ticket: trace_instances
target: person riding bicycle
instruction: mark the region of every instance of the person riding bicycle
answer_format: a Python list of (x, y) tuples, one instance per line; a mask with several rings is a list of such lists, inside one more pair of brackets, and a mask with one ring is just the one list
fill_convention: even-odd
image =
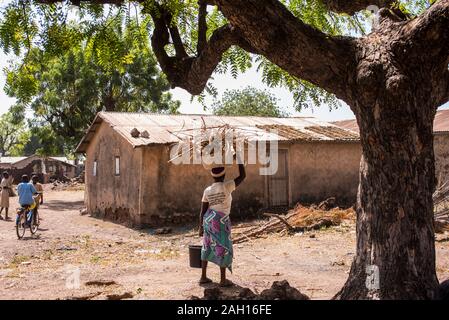
[(37, 192), (37, 194), (35, 197), (36, 204), (37, 208), (37, 210), (42, 203), (43, 205), (43, 198), (44, 200), (43, 194), (44, 192), (43, 187), (41, 183), (39, 183), (39, 178), (38, 176), (34, 174), (32, 177), (32, 183), (35, 188)]
[[(34, 195), (38, 193), (32, 183), (30, 183), (30, 179), (29, 179), (28, 175), (23, 175), (22, 178), (22, 182), (17, 186), (17, 190), (19, 198), (19, 203), (22, 208), (30, 207), (29, 208), (29, 210), (34, 210), (36, 206), (35, 200), (34, 199)], [(29, 223), (32, 221), (26, 221)]]

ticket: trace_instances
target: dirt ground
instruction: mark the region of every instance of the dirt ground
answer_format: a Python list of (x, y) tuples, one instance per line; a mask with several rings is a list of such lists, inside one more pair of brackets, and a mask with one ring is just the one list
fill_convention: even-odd
[[(13, 221), (0, 221), (0, 299), (115, 299), (122, 298), (145, 299), (185, 299), (193, 295), (201, 296), (204, 289), (197, 284), (201, 270), (189, 268), (188, 245), (201, 243), (193, 228), (177, 228), (169, 235), (154, 235), (152, 230), (134, 230), (120, 225), (79, 214), (83, 204), (83, 190), (73, 191), (47, 191), (45, 197), (45, 203), (40, 210), (43, 220), (36, 236), (31, 238), (28, 230), (24, 240), (17, 240)], [(355, 226), (351, 223), (324, 230), (289, 236), (274, 235), (235, 245), (234, 273), (229, 277), (237, 285), (250, 288), (257, 293), (271, 286), (273, 281), (286, 279), (293, 286), (314, 299), (329, 299), (341, 288), (347, 277), (355, 249)], [(440, 281), (449, 278), (449, 234), (439, 234), (436, 241), (438, 274)], [(209, 276), (217, 282), (219, 276), (218, 267), (211, 266)], [(12, 208), (16, 207), (17, 198), (12, 198)]]

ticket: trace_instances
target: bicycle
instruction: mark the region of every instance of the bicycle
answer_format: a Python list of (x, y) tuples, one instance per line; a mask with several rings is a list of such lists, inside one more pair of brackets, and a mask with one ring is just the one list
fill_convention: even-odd
[(23, 207), (22, 207), (17, 210), (16, 225), (16, 233), (19, 240), (22, 239), (25, 234), (26, 229), (29, 228), (32, 235), (33, 235), (37, 232), (39, 225), (39, 215), (35, 205), (30, 206), (28, 205)]

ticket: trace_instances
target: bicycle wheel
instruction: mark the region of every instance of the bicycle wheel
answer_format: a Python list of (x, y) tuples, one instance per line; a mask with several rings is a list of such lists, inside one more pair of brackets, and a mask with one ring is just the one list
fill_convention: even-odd
[(37, 211), (33, 211), (30, 225), (30, 230), (32, 234), (35, 234), (37, 232), (39, 224), (39, 220), (38, 213)]
[(19, 240), (22, 239), (25, 233), (26, 227), (26, 217), (25, 213), (20, 213), (16, 220), (16, 233), (18, 237)]

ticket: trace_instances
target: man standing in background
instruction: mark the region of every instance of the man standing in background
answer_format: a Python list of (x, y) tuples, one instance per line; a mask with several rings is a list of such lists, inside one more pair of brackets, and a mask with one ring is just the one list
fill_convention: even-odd
[(0, 190), (0, 220), (2, 220), (3, 219), (1, 215), (1, 214), (4, 208), (5, 210), (5, 220), (9, 220), (8, 214), (10, 203), (9, 199), (11, 194), (12, 179), (9, 175), (9, 173), (5, 171), (3, 174), (3, 178), (1, 179), (0, 186), (1, 192)]

